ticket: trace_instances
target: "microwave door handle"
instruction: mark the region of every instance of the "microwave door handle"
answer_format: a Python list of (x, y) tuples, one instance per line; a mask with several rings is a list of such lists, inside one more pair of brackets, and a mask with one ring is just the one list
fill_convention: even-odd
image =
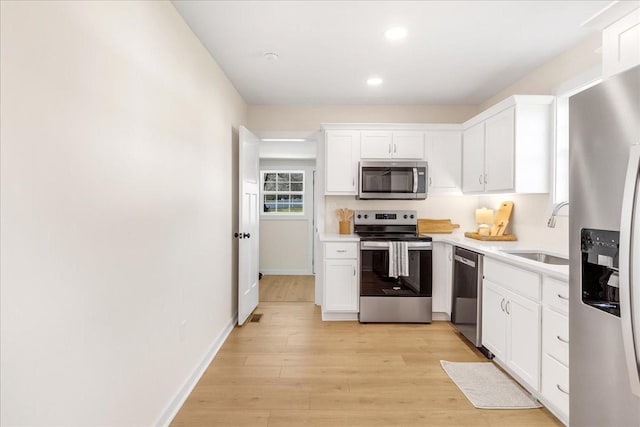
[(413, 169), (413, 193), (417, 193), (418, 191), (418, 169), (419, 168), (415, 167)]
[(631, 146), (623, 196), (621, 217), (619, 266), (620, 288), (620, 306), (623, 342), (624, 350), (632, 393), (640, 397), (640, 288), (640, 265), (634, 259), (638, 260), (640, 253), (640, 236), (636, 235), (640, 225), (640, 212), (635, 212), (640, 202), (640, 195), (637, 190), (640, 185), (640, 144)]

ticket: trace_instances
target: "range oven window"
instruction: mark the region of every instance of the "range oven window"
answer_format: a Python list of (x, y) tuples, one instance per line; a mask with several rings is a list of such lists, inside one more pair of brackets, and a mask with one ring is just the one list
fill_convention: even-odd
[(420, 296), (432, 296), (432, 248), (416, 248), (408, 250), (409, 264), (409, 276), (389, 277), (389, 253), (387, 248), (381, 247), (373, 249), (366, 249), (362, 247), (361, 252), (361, 296), (411, 297)]

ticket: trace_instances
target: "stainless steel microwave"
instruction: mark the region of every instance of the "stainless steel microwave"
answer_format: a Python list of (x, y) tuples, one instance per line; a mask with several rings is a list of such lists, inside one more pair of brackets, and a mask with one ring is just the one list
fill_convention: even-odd
[(358, 199), (403, 199), (407, 200), (426, 199), (427, 195), (427, 162), (387, 161), (389, 162), (361, 162), (359, 166), (359, 184)]

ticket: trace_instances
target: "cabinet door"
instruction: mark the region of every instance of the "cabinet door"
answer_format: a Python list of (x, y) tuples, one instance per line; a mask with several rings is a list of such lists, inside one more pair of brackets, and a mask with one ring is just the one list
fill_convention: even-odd
[(508, 318), (507, 337), (507, 365), (525, 381), (536, 390), (540, 390), (540, 359), (541, 347), (540, 340), (541, 320), (539, 304), (513, 293), (508, 293), (508, 302), (506, 308)]
[(445, 289), (445, 311), (450, 317), (451, 313), (452, 298), (453, 276), (453, 245), (449, 244), (445, 244), (446, 264)]
[(609, 77), (640, 64), (640, 9), (636, 9), (624, 17), (620, 19), (603, 30), (603, 71), (604, 77)]
[(426, 134), (427, 155), (429, 179), (428, 183), (429, 187), (429, 192), (440, 193), (446, 193), (459, 192), (461, 185), (462, 143), (462, 134), (458, 131), (433, 131)]
[(506, 191), (514, 189), (514, 170), (515, 126), (515, 107), (512, 107), (486, 120), (485, 125), (485, 189), (487, 192), (492, 191)]
[(541, 390), (543, 395), (560, 413), (560, 418), (568, 425), (567, 421), (569, 417), (569, 369), (558, 362), (549, 356), (545, 354), (542, 357)]
[(424, 133), (420, 131), (398, 131), (393, 133), (392, 153), (392, 158), (401, 159), (410, 159), (421, 160), (425, 158), (425, 154)]
[[(442, 313), (446, 312), (446, 263), (447, 263), (445, 246), (448, 244), (440, 242), (433, 242), (432, 263), (432, 311), (435, 312)], [(450, 294), (448, 298), (452, 298)]]
[(451, 313), (452, 287), (452, 260), (453, 250), (451, 244), (440, 242), (433, 242), (433, 268), (432, 295), (433, 305), (432, 312), (445, 313), (450, 319)]
[(325, 259), (325, 265), (324, 278), (325, 282), (323, 311), (328, 312), (334, 311), (345, 312), (358, 312), (358, 288), (357, 265), (357, 260), (353, 259)]
[(485, 188), (484, 183), (484, 122), (464, 131), (463, 135), (462, 150), (462, 192), (483, 192)]
[(488, 349), (499, 359), (504, 361), (506, 352), (506, 314), (505, 310), (506, 304), (505, 290), (499, 286), (486, 279), (483, 282), (482, 309), (482, 345)]
[(392, 132), (388, 131), (362, 131), (361, 148), (361, 158), (366, 159), (389, 159), (392, 155)]
[(325, 163), (325, 185), (326, 183), (325, 193), (330, 194), (353, 195), (357, 194), (357, 170), (359, 158), (360, 140), (360, 132), (354, 131), (327, 131), (325, 148), (326, 152)]

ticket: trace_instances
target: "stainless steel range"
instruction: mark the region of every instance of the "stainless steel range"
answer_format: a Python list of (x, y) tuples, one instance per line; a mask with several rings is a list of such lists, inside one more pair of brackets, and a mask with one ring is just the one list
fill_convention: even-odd
[(430, 323), (432, 319), (432, 242), (430, 237), (422, 237), (417, 234), (417, 211), (367, 211), (355, 211), (354, 222), (354, 232), (360, 236), (360, 263), (361, 269), (359, 322), (387, 322)]

